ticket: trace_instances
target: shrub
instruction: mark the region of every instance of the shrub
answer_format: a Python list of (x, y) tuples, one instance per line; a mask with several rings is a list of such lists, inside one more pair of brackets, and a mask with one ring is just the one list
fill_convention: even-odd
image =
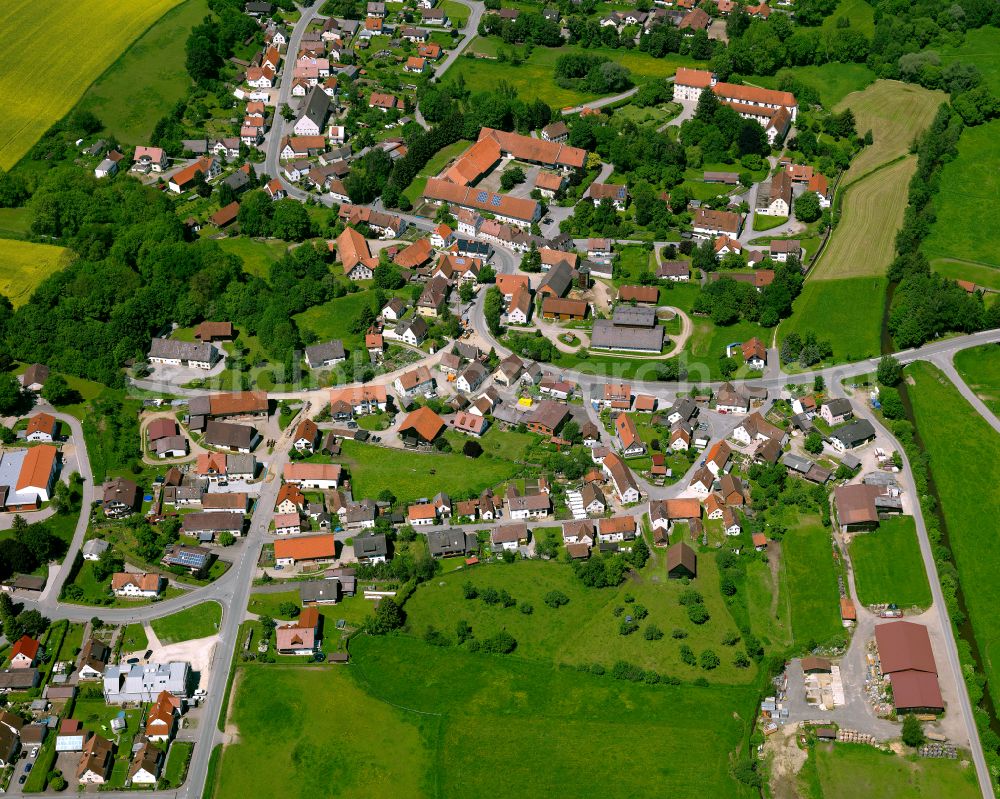
[(480, 594), (480, 596), (485, 603), (489, 605), (495, 605), (500, 603), (501, 599), (500, 593), (496, 589), (489, 587), (483, 590)]
[(614, 607), (612, 612), (613, 616), (617, 617), (621, 616), (624, 611), (623, 605)]
[(711, 650), (704, 650), (699, 657), (699, 662), (702, 669), (707, 670), (712, 670), (716, 668), (720, 665), (720, 660), (717, 654)]
[(463, 584), (463, 595), (465, 599), (470, 600), (474, 599), (478, 597), (478, 590), (471, 582), (467, 582)]
[(682, 644), (679, 651), (682, 662), (688, 665), (693, 666), (697, 664), (697, 659), (692, 649), (687, 644)]
[(645, 673), (643, 669), (626, 661), (619, 660), (614, 665), (612, 669), (612, 675), (615, 679), (634, 682), (640, 682), (644, 677)]
[(709, 620), (710, 616), (706, 608), (701, 604), (688, 605), (687, 611), (689, 619), (693, 624), (700, 625), (705, 623)]
[(461, 644), (473, 637), (472, 627), (464, 620), (460, 620), (456, 622), (455, 631), (458, 643)]
[(619, 635), (626, 636), (630, 635), (638, 630), (639, 626), (636, 622), (623, 620), (620, 624), (619, 629)]
[(918, 747), (922, 745), (926, 739), (921, 725), (918, 719), (913, 714), (909, 714), (904, 717), (902, 731), (902, 740), (907, 746)]
[(533, 607), (530, 603), (522, 602), (519, 606), (520, 612), (525, 615), (531, 615), (533, 612)]
[(653, 622), (644, 629), (644, 638), (649, 641), (654, 641), (662, 639), (664, 637), (664, 633)]
[(702, 604), (704, 600), (701, 594), (696, 589), (688, 588), (681, 592), (678, 598), (679, 604), (686, 606), (697, 604)]
[(547, 606), (555, 609), (567, 604), (570, 600), (563, 592), (556, 590), (552, 590), (546, 594), (543, 600)]
[(512, 652), (516, 649), (517, 645), (516, 639), (506, 631), (502, 631), (482, 641), (482, 651), (494, 654), (508, 654)]
[(686, 638), (688, 634), (687, 631), (681, 628), (674, 628), (671, 634), (672, 638), (680, 640)]
[(741, 637), (740, 634), (734, 631), (731, 631), (725, 635), (722, 642), (726, 646), (734, 646), (739, 642)]
[(636, 604), (632, 609), (631, 614), (635, 620), (640, 621), (644, 619), (648, 616), (648, 609), (644, 606), (640, 604)]
[(437, 630), (432, 626), (428, 625), (424, 634), (424, 641), (430, 645), (445, 647), (450, 645), (450, 640), (441, 632)]
[(736, 654), (736, 655), (733, 661), (733, 665), (738, 668), (748, 668), (750, 664), (750, 660), (745, 652), (741, 651)]

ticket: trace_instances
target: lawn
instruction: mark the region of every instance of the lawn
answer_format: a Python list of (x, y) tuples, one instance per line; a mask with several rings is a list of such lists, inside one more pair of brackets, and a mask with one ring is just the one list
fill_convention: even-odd
[(781, 567), (791, 609), (791, 627), (796, 644), (810, 649), (843, 634), (840, 616), (839, 592), (833, 556), (833, 547), (829, 529), (823, 527), (816, 516), (807, 516), (796, 519), (789, 519), (792, 523), (781, 542)]
[(220, 239), (216, 241), (225, 252), (237, 255), (243, 260), (243, 267), (246, 272), (264, 279), (268, 279), (271, 264), (280, 259), (287, 251), (288, 243), (282, 240), (272, 239), (265, 240), (238, 237)]
[(19, 239), (24, 238), (28, 235), (32, 219), (31, 209), (26, 207), (18, 208), (0, 208), (0, 238), (10, 238)]
[[(453, 0), (444, 0), (439, 7), (445, 12), (453, 26), (460, 30), (464, 27), (469, 15), (469, 8), (466, 6)], [(467, 32), (472, 36), (475, 32)]]
[(881, 522), (877, 531), (856, 535), (850, 545), (850, 549), (859, 601), (863, 604), (893, 603), (903, 608), (914, 606), (925, 608), (930, 606), (932, 599), (917, 539), (913, 516), (898, 516)]
[[(124, 3), (113, 0), (93, 0), (87, 3), (58, 0), (40, 6), (27, 0), (16, 0), (5, 7), (3, 17), (7, 43), (11, 53), (31, 53), (40, 39), (61, 44), (47, 48), (45, 59), (31, 57), (9, 58), (0, 75), (0, 93), (9, 98), (16, 98), (0, 122), (0, 168), (9, 169), (27, 152), (47, 129), (73, 107), (92, 80), (118, 58), (131, 42), (178, 2), (178, 0), (153, 0), (140, 4)], [(97, 36), (86, 35), (87, 30), (100, 32)]]
[(167, 758), (161, 778), (166, 786), (179, 787), (183, 782), (186, 776), (189, 761), (193, 752), (194, 743), (186, 741), (174, 741), (170, 746)]
[[(364, 598), (363, 594), (359, 593), (352, 597), (345, 597), (335, 605), (320, 605), (316, 607), (325, 619), (323, 636), (326, 649), (333, 649), (329, 642), (337, 636), (336, 621), (343, 618), (350, 627), (358, 628), (374, 613), (375, 603)], [(282, 604), (288, 602), (301, 606), (299, 590), (292, 584), (290, 590), (274, 593), (251, 593), (248, 603), (247, 612), (258, 615), (266, 615), (273, 618), (285, 620), (279, 609)]]
[[(1000, 120), (964, 129), (958, 144), (958, 156), (945, 164), (940, 177), (940, 189), (933, 201), (936, 219), (922, 248), (928, 256), (972, 262), (986, 278), (982, 284), (996, 286), (1000, 281), (1000, 256), (997, 252), (995, 236), (988, 233), (1000, 211)], [(955, 276), (979, 282), (968, 270), (961, 270)]]
[(127, 144), (146, 144), (156, 122), (183, 97), (191, 81), (185, 66), (185, 42), (192, 28), (208, 14), (208, 3), (204, 0), (186, 0), (167, 13), (130, 46), (122, 56), (93, 83), (81, 99), (79, 107), (94, 112), (104, 124), (106, 131)]
[[(605, 677), (566, 672), (526, 661), (431, 647), (418, 640), (362, 637), (352, 643), (352, 665), (346, 668), (244, 667), (233, 703), (231, 720), (240, 728), (239, 742), (224, 749), (215, 796), (219, 799), (277, 793), (290, 797), (458, 797), (499, 799), (538, 794), (554, 798), (591, 795), (596, 784), (609, 799), (659, 794), (685, 796), (706, 791), (725, 797), (750, 797), (751, 791), (730, 778), (729, 757), (748, 733), (756, 696), (754, 689), (723, 687), (653, 687), (617, 682)], [(684, 742), (683, 763), (666, 757), (650, 759), (651, 742)], [(596, 744), (603, 756), (593, 757)]]
[(985, 83), (994, 93), (1000, 92), (1000, 31), (997, 27), (986, 26), (967, 31), (960, 46), (956, 48), (945, 46), (938, 51), (943, 67), (954, 61), (975, 65), (982, 75)]
[(931, 270), (951, 280), (965, 280), (974, 283), (977, 287), (991, 289), (996, 292), (1000, 292), (1000, 268), (973, 262), (952, 259), (931, 257), (930, 262)]
[(149, 643), (143, 624), (128, 624), (122, 633), (122, 646), (121, 648), (123, 652), (133, 652), (147, 649)]
[(471, 141), (462, 139), (439, 150), (428, 162), (403, 193), (415, 204), (422, 195), (428, 178), (437, 176), (451, 160), (459, 155), (473, 143)]
[(433, 496), (440, 491), (448, 493), (455, 499), (476, 496), (485, 488), (495, 486), (515, 475), (520, 469), (514, 464), (485, 455), (475, 460), (459, 454), (429, 453), (406, 451), (346, 440), (342, 441), (342, 456), (337, 459), (350, 469), (353, 492), (358, 497), (377, 497), (382, 490), (389, 489), (403, 502)]
[(917, 165), (917, 156), (909, 156), (849, 186), (842, 196), (842, 215), (828, 245), (808, 276), (813, 280), (828, 280), (885, 274), (895, 255), (895, 234), (901, 225), (906, 205), (907, 187)]
[(781, 324), (778, 335), (779, 341), (794, 331), (803, 336), (811, 330), (819, 339), (831, 341), (834, 362), (853, 362), (863, 358), (877, 356), (880, 351), (880, 338), (881, 322), (885, 301), (886, 279), (882, 277), (858, 277), (839, 280), (807, 280), (802, 292), (793, 305), (793, 314)]
[[(862, 33), (869, 39), (874, 35), (874, 15), (872, 6), (865, 0), (841, 0), (834, 12), (823, 20), (821, 31), (833, 33), (838, 29), (838, 19), (846, 17), (850, 22), (850, 27)], [(843, 66), (855, 66), (848, 64), (842, 65)]]
[(966, 349), (955, 354), (953, 361), (955, 366), (961, 376), (966, 383), (994, 413), (1000, 414), (1000, 345), (994, 343)]
[(788, 221), (788, 217), (764, 215), (755, 213), (754, 217), (753, 226), (754, 231), (764, 231), (772, 229), (781, 225)]
[(625, 284), (634, 285), (638, 282), (641, 274), (655, 272), (656, 262), (654, 253), (641, 246), (632, 245), (621, 247), (618, 252), (618, 269), (620, 276), (615, 282), (619, 285)]
[[(41, 281), (49, 275), (67, 264), (70, 256), (69, 250), (57, 246), (19, 241), (11, 239), (0, 239), (0, 263), (3, 267), (0, 271), (0, 293), (10, 299), (15, 308), (25, 304)], [(0, 139), (0, 149), (4, 145)]]
[(208, 601), (151, 622), (152, 629), (161, 643), (166, 644), (209, 637), (217, 633), (222, 617), (222, 606), (216, 602)]
[(695, 318), (693, 322), (693, 332), (688, 344), (690, 357), (686, 367), (689, 373), (689, 381), (694, 382), (723, 379), (719, 370), (720, 360), (726, 356), (726, 349), (729, 344), (740, 343), (756, 336), (769, 347), (775, 331), (752, 322), (741, 322), (728, 326), (717, 326), (704, 318)]
[(374, 291), (365, 290), (334, 299), (322, 304), (314, 306), (298, 314), (293, 317), (300, 328), (313, 332), (319, 341), (328, 341), (334, 339), (341, 339), (348, 351), (363, 347), (364, 333), (353, 333), (351, 328), (365, 306), (371, 306), (377, 313), (379, 309), (374, 307)]
[[(630, 69), (637, 84), (647, 79), (663, 79), (674, 75), (678, 66), (700, 66), (704, 63), (680, 56), (658, 59), (636, 50), (629, 51), (604, 48), (584, 48), (567, 45), (558, 48), (535, 47), (530, 56), (517, 66), (490, 58), (469, 58), (464, 55), (456, 60), (445, 75), (450, 80), (462, 75), (469, 86), (492, 86), (504, 81), (515, 88), (520, 99), (529, 100), (541, 99), (554, 108), (570, 107), (595, 99), (601, 95), (562, 88), (553, 79), (554, 64), (560, 55), (570, 52), (582, 52), (596, 56), (602, 55)], [(471, 43), (466, 51), (495, 57), (499, 46), (511, 49), (498, 39), (480, 37)], [(515, 48), (522, 54), (524, 48)]]
[[(568, 565), (557, 561), (521, 561), (514, 564), (492, 564), (445, 575), (421, 585), (405, 605), (410, 633), (419, 637), (432, 625), (453, 640), (456, 621), (467, 620), (477, 638), (486, 638), (504, 629), (518, 641), (517, 656), (525, 660), (572, 665), (598, 663), (609, 669), (620, 659), (688, 681), (704, 676), (711, 683), (741, 684), (753, 679), (755, 669), (739, 669), (731, 664), (738, 647), (726, 647), (721, 640), (736, 628), (718, 589), (719, 579), (713, 553), (707, 551), (698, 557), (698, 577), (692, 585), (702, 594), (711, 618), (705, 625), (693, 625), (677, 599), (686, 586), (667, 579), (660, 559), (652, 557), (638, 576), (613, 589), (586, 588)], [(464, 600), (462, 586), (469, 581), (481, 591), (487, 588), (506, 589), (520, 605), (523, 601), (533, 606), (532, 614), (522, 613), (518, 607), (490, 606), (480, 599)], [(721, 658), (721, 666), (709, 672), (682, 662), (679, 648), (686, 643), (696, 652), (711, 648)], [(648, 617), (638, 622), (641, 630), (625, 637), (618, 632), (623, 617), (634, 606), (624, 600), (628, 594), (649, 611)], [(553, 610), (542, 601), (550, 590), (559, 590), (571, 599), (568, 604)], [(659, 641), (647, 641), (642, 630), (653, 623), (667, 634)], [(672, 629), (684, 629), (689, 636), (682, 641), (670, 637)], [(622, 608), (618, 617), (612, 611)]]
[(854, 797), (877, 796), (881, 799), (935, 799), (942, 796), (951, 799), (973, 799), (980, 796), (974, 767), (956, 760), (907, 758), (863, 745), (821, 743), (815, 746), (809, 756), (808, 771), (814, 769), (824, 797)]
[(943, 92), (931, 91), (912, 84), (880, 79), (864, 90), (847, 95), (834, 109), (838, 113), (849, 107), (854, 112), (859, 136), (872, 129), (874, 142), (859, 153), (844, 176), (843, 186), (864, 175), (879, 166), (906, 154), (915, 136), (931, 122), (939, 106), (947, 97)]
[(1000, 598), (1000, 583), (995, 579), (1000, 563), (994, 526), (984, 522), (983, 487), (1000, 485), (1000, 460), (994, 456), (1000, 446), (1000, 437), (964, 399), (937, 368), (926, 362), (919, 362), (907, 367), (905, 375), (916, 383), (909, 391), (917, 428), (930, 462), (950, 545), (958, 571), (967, 610), (982, 658), (982, 664), (992, 694), (1000, 690), (1000, 617), (996, 612)]

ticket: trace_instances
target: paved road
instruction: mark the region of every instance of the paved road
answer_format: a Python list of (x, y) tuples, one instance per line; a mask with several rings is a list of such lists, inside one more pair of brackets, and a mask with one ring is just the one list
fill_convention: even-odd
[(576, 106), (562, 109), (561, 114), (565, 115), (569, 115), (581, 113), (585, 109), (598, 109), (628, 98), (632, 96), (638, 92), (640, 87), (636, 86), (626, 91)]
[(480, 20), (485, 10), (485, 4), (477, 0), (455, 0), (470, 9), (470, 15), (463, 30), (464, 35), (462, 41), (453, 49), (444, 58), (435, 68), (435, 76), (439, 79), (444, 76), (448, 69), (467, 47), (476, 36)]
[(963, 396), (992, 427), (1000, 434), (1000, 420), (983, 402), (974, 391), (972, 391), (958, 372), (954, 365), (953, 360), (956, 350), (934, 356), (928, 359), (944, 372)]
[[(922, 558), (931, 589), (933, 601), (932, 608), (924, 615), (937, 614), (937, 625), (945, 643), (945, 652), (950, 670), (957, 682), (958, 712), (962, 715), (969, 741), (970, 749), (982, 792), (986, 799), (993, 799), (994, 795), (991, 778), (985, 759), (967, 690), (964, 683), (957, 647), (939, 579), (931, 542), (928, 535), (911, 467), (903, 447), (897, 442), (896, 449), (902, 457), (903, 465), (897, 477), (904, 491), (915, 499), (911, 504)], [(880, 433), (892, 441), (897, 440), (864, 403), (854, 402), (855, 411), (860, 416), (868, 419)], [(839, 381), (826, 384), (832, 396), (846, 396), (843, 388)], [(957, 708), (950, 708), (950, 712), (955, 712)], [(999, 331), (991, 331), (995, 336)]]

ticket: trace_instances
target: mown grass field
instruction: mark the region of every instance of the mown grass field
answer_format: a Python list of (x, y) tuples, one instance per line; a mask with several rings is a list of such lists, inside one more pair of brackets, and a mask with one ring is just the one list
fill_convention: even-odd
[[(50, 125), (72, 108), (91, 82), (117, 58), (131, 42), (179, 1), (175, 0), (153, 0), (140, 4), (95, 0), (85, 3), (57, 0), (42, 5), (26, 0), (15, 0), (6, 5), (0, 19), (11, 56), (0, 71), (0, 93), (8, 99), (6, 112), (0, 120), (0, 168), (10, 168), (29, 150)], [(46, 42), (44, 57), (37, 50), (40, 42)]]
[[(738, 799), (752, 795), (729, 776), (728, 757), (748, 729), (756, 696), (752, 689), (711, 687), (657, 688), (616, 682), (609, 678), (560, 671), (514, 657), (503, 658), (435, 648), (408, 638), (362, 637), (352, 642), (352, 665), (346, 668), (252, 666), (241, 670), (230, 720), (239, 727), (239, 742), (224, 749), (215, 795), (218, 799), (279, 793), (294, 799), (463, 796), (470, 799), (516, 797), (540, 793), (554, 798), (588, 795), (597, 783), (610, 799), (666, 793), (683, 797), (703, 790)], [(648, 741), (685, 741), (685, 761), (650, 757)], [(593, 756), (599, 741), (602, 757)]]
[(422, 195), (428, 178), (437, 176), (451, 160), (459, 155), (473, 143), (463, 139), (445, 147), (433, 156), (417, 176), (403, 192), (414, 205)]
[(966, 383), (994, 413), (1000, 414), (1000, 344), (987, 344), (977, 347), (966, 349), (956, 353), (953, 362), (960, 375)]
[(973, 799), (980, 796), (974, 768), (957, 760), (908, 758), (892, 753), (886, 753), (866, 745), (821, 743), (812, 748), (806, 764), (799, 776), (799, 795), (805, 799), (834, 799), (838, 797), (860, 797), (877, 796), (881, 799), (933, 799), (937, 797), (952, 799)]
[(390, 489), (402, 502), (433, 496), (440, 491), (451, 494), (452, 498), (477, 495), (485, 488), (494, 486), (513, 476), (518, 468), (514, 464), (485, 455), (473, 460), (461, 454), (450, 454), (403, 451), (346, 440), (342, 444), (342, 455), (338, 460), (350, 469), (353, 490), (358, 496), (375, 497), (384, 489)]
[(843, 186), (864, 175), (880, 165), (906, 154), (915, 136), (931, 122), (939, 105), (948, 99), (943, 92), (931, 91), (918, 86), (897, 81), (879, 80), (864, 90), (847, 95), (835, 108), (838, 113), (849, 107), (855, 113), (857, 130), (860, 136), (870, 129), (873, 133), (873, 144), (860, 152), (844, 175)]
[(51, 245), (33, 243), (11, 239), (0, 239), (0, 294), (7, 296), (15, 307), (25, 304), (35, 289), (43, 279), (66, 264), (70, 255), (67, 249)]
[(1000, 689), (1000, 617), (996, 612), (1000, 598), (1000, 584), (995, 577), (1000, 566), (995, 527), (984, 515), (984, 488), (1000, 485), (1000, 459), (994, 456), (1000, 447), (1000, 437), (966, 401), (938, 369), (925, 361), (906, 367), (905, 375), (914, 381), (909, 393), (918, 430), (930, 461), (931, 468), (973, 631), (983, 660), (983, 669), (992, 693)]
[[(936, 220), (923, 244), (923, 249), (930, 258), (945, 258), (976, 262), (985, 269), (994, 268), (994, 273), (984, 285), (1000, 281), (1000, 259), (992, 224), (1000, 212), (1000, 120), (979, 126), (965, 128), (959, 141), (957, 158), (945, 164), (941, 174), (939, 191), (933, 201)], [(955, 276), (975, 281), (975, 263), (972, 268), (954, 269)]]
[(993, 267), (977, 263), (953, 259), (939, 258), (931, 258), (930, 263), (932, 271), (952, 280), (966, 280), (972, 282), (978, 287), (989, 288), (1000, 292), (1000, 268)]
[(272, 239), (263, 240), (241, 237), (225, 238), (217, 240), (218, 245), (226, 252), (239, 256), (243, 260), (244, 271), (267, 280), (272, 263), (278, 260), (287, 252), (288, 243), (282, 240)]
[(185, 0), (178, 6), (170, 10), (131, 45), (119, 59), (93, 83), (80, 100), (79, 107), (93, 112), (100, 118), (108, 132), (126, 144), (141, 144), (146, 142), (155, 124), (184, 94), (191, 81), (185, 68), (185, 42), (192, 28), (208, 14), (208, 3), (204, 0)]
[(881, 522), (877, 531), (856, 535), (849, 545), (859, 599), (862, 604), (894, 603), (901, 607), (917, 606), (923, 608), (929, 607), (932, 599), (917, 540), (913, 516), (898, 516)]
[(824, 528), (816, 516), (808, 516), (792, 522), (781, 543), (781, 565), (791, 611), (791, 627), (796, 644), (807, 646), (821, 644), (843, 633), (840, 617), (839, 592), (833, 558), (833, 549), (829, 528)]
[(884, 275), (895, 254), (894, 242), (896, 232), (901, 225), (906, 205), (908, 183), (916, 170), (917, 156), (909, 156), (849, 186), (842, 196), (843, 213), (828, 245), (809, 275), (812, 280), (832, 280), (873, 275)]
[(850, 362), (877, 355), (880, 351), (880, 327), (885, 300), (886, 282), (885, 277), (855, 277), (838, 280), (807, 280), (800, 295), (795, 301), (792, 316), (780, 324), (778, 336), (779, 341), (794, 331), (803, 336), (810, 331), (815, 332), (819, 339), (829, 340), (833, 348), (833, 362)]
[[(707, 552), (698, 558), (698, 577), (690, 584), (702, 594), (711, 619), (703, 625), (692, 625), (677, 598), (686, 587), (679, 581), (669, 581), (661, 558), (652, 558), (636, 577), (611, 590), (585, 587), (568, 564), (527, 560), (512, 564), (495, 564), (451, 573), (422, 585), (406, 604), (408, 631), (417, 637), (431, 625), (454, 640), (455, 623), (464, 618), (472, 627), (477, 638), (486, 638), (504, 629), (518, 640), (517, 657), (534, 661), (571, 665), (599, 663), (609, 669), (619, 659), (689, 681), (703, 676), (712, 683), (736, 684), (750, 682), (757, 670), (736, 668), (731, 662), (741, 646), (726, 647), (721, 640), (736, 627), (722, 599), (714, 554)], [(462, 587), (468, 581), (481, 591), (487, 588), (506, 589), (518, 603), (526, 602), (533, 607), (532, 614), (523, 614), (518, 607), (489, 606), (480, 599), (464, 600)], [(721, 659), (720, 667), (710, 671), (682, 663), (679, 647), (686, 644), (697, 653), (711, 648)], [(638, 631), (623, 637), (619, 631), (621, 621), (635, 604), (649, 610)], [(550, 590), (559, 590), (571, 599), (568, 604), (554, 610), (542, 601)], [(646, 641), (643, 630), (652, 623), (666, 634), (658, 641)], [(683, 629), (689, 636), (680, 641), (670, 637), (673, 629)], [(635, 599), (632, 605), (624, 600), (629, 595)], [(621, 607), (619, 617), (612, 612)]]
[(158, 639), (165, 644), (197, 639), (215, 635), (222, 617), (222, 607), (217, 602), (208, 601), (162, 618), (153, 620), (150, 624)]
[[(525, 100), (541, 99), (555, 108), (571, 107), (595, 99), (600, 95), (560, 87), (554, 82), (553, 71), (558, 56), (570, 52), (583, 52), (596, 56), (605, 56), (629, 69), (636, 84), (651, 79), (661, 79), (673, 76), (678, 66), (700, 66), (702, 62), (679, 56), (657, 59), (637, 50), (628, 51), (605, 48), (590, 48), (585, 50), (577, 46), (566, 45), (558, 48), (536, 47), (525, 61), (517, 66), (492, 59), (476, 59), (463, 56), (457, 59), (446, 73), (445, 78), (450, 80), (462, 75), (467, 85), (485, 87), (497, 85), (502, 80), (515, 88), (519, 97)], [(512, 48), (494, 37), (479, 37), (469, 45), (466, 51), (495, 57), (499, 47)]]
[(693, 322), (692, 335), (688, 342), (690, 361), (686, 366), (689, 371), (689, 379), (694, 381), (715, 380), (722, 379), (720, 368), (720, 360), (726, 356), (727, 345), (740, 343), (756, 336), (769, 347), (775, 331), (752, 322), (738, 322), (733, 325), (720, 327), (703, 318), (695, 318)]

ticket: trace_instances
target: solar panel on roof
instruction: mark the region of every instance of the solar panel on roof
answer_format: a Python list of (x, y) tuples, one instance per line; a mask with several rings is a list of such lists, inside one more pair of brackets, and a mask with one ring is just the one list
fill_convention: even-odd
[(480, 191), (476, 197), (476, 201), (481, 203), (486, 202), (489, 195), (488, 191)]
[(490, 199), (490, 204), (495, 207), (499, 207), (501, 203), (501, 198), (499, 195), (495, 195)]

